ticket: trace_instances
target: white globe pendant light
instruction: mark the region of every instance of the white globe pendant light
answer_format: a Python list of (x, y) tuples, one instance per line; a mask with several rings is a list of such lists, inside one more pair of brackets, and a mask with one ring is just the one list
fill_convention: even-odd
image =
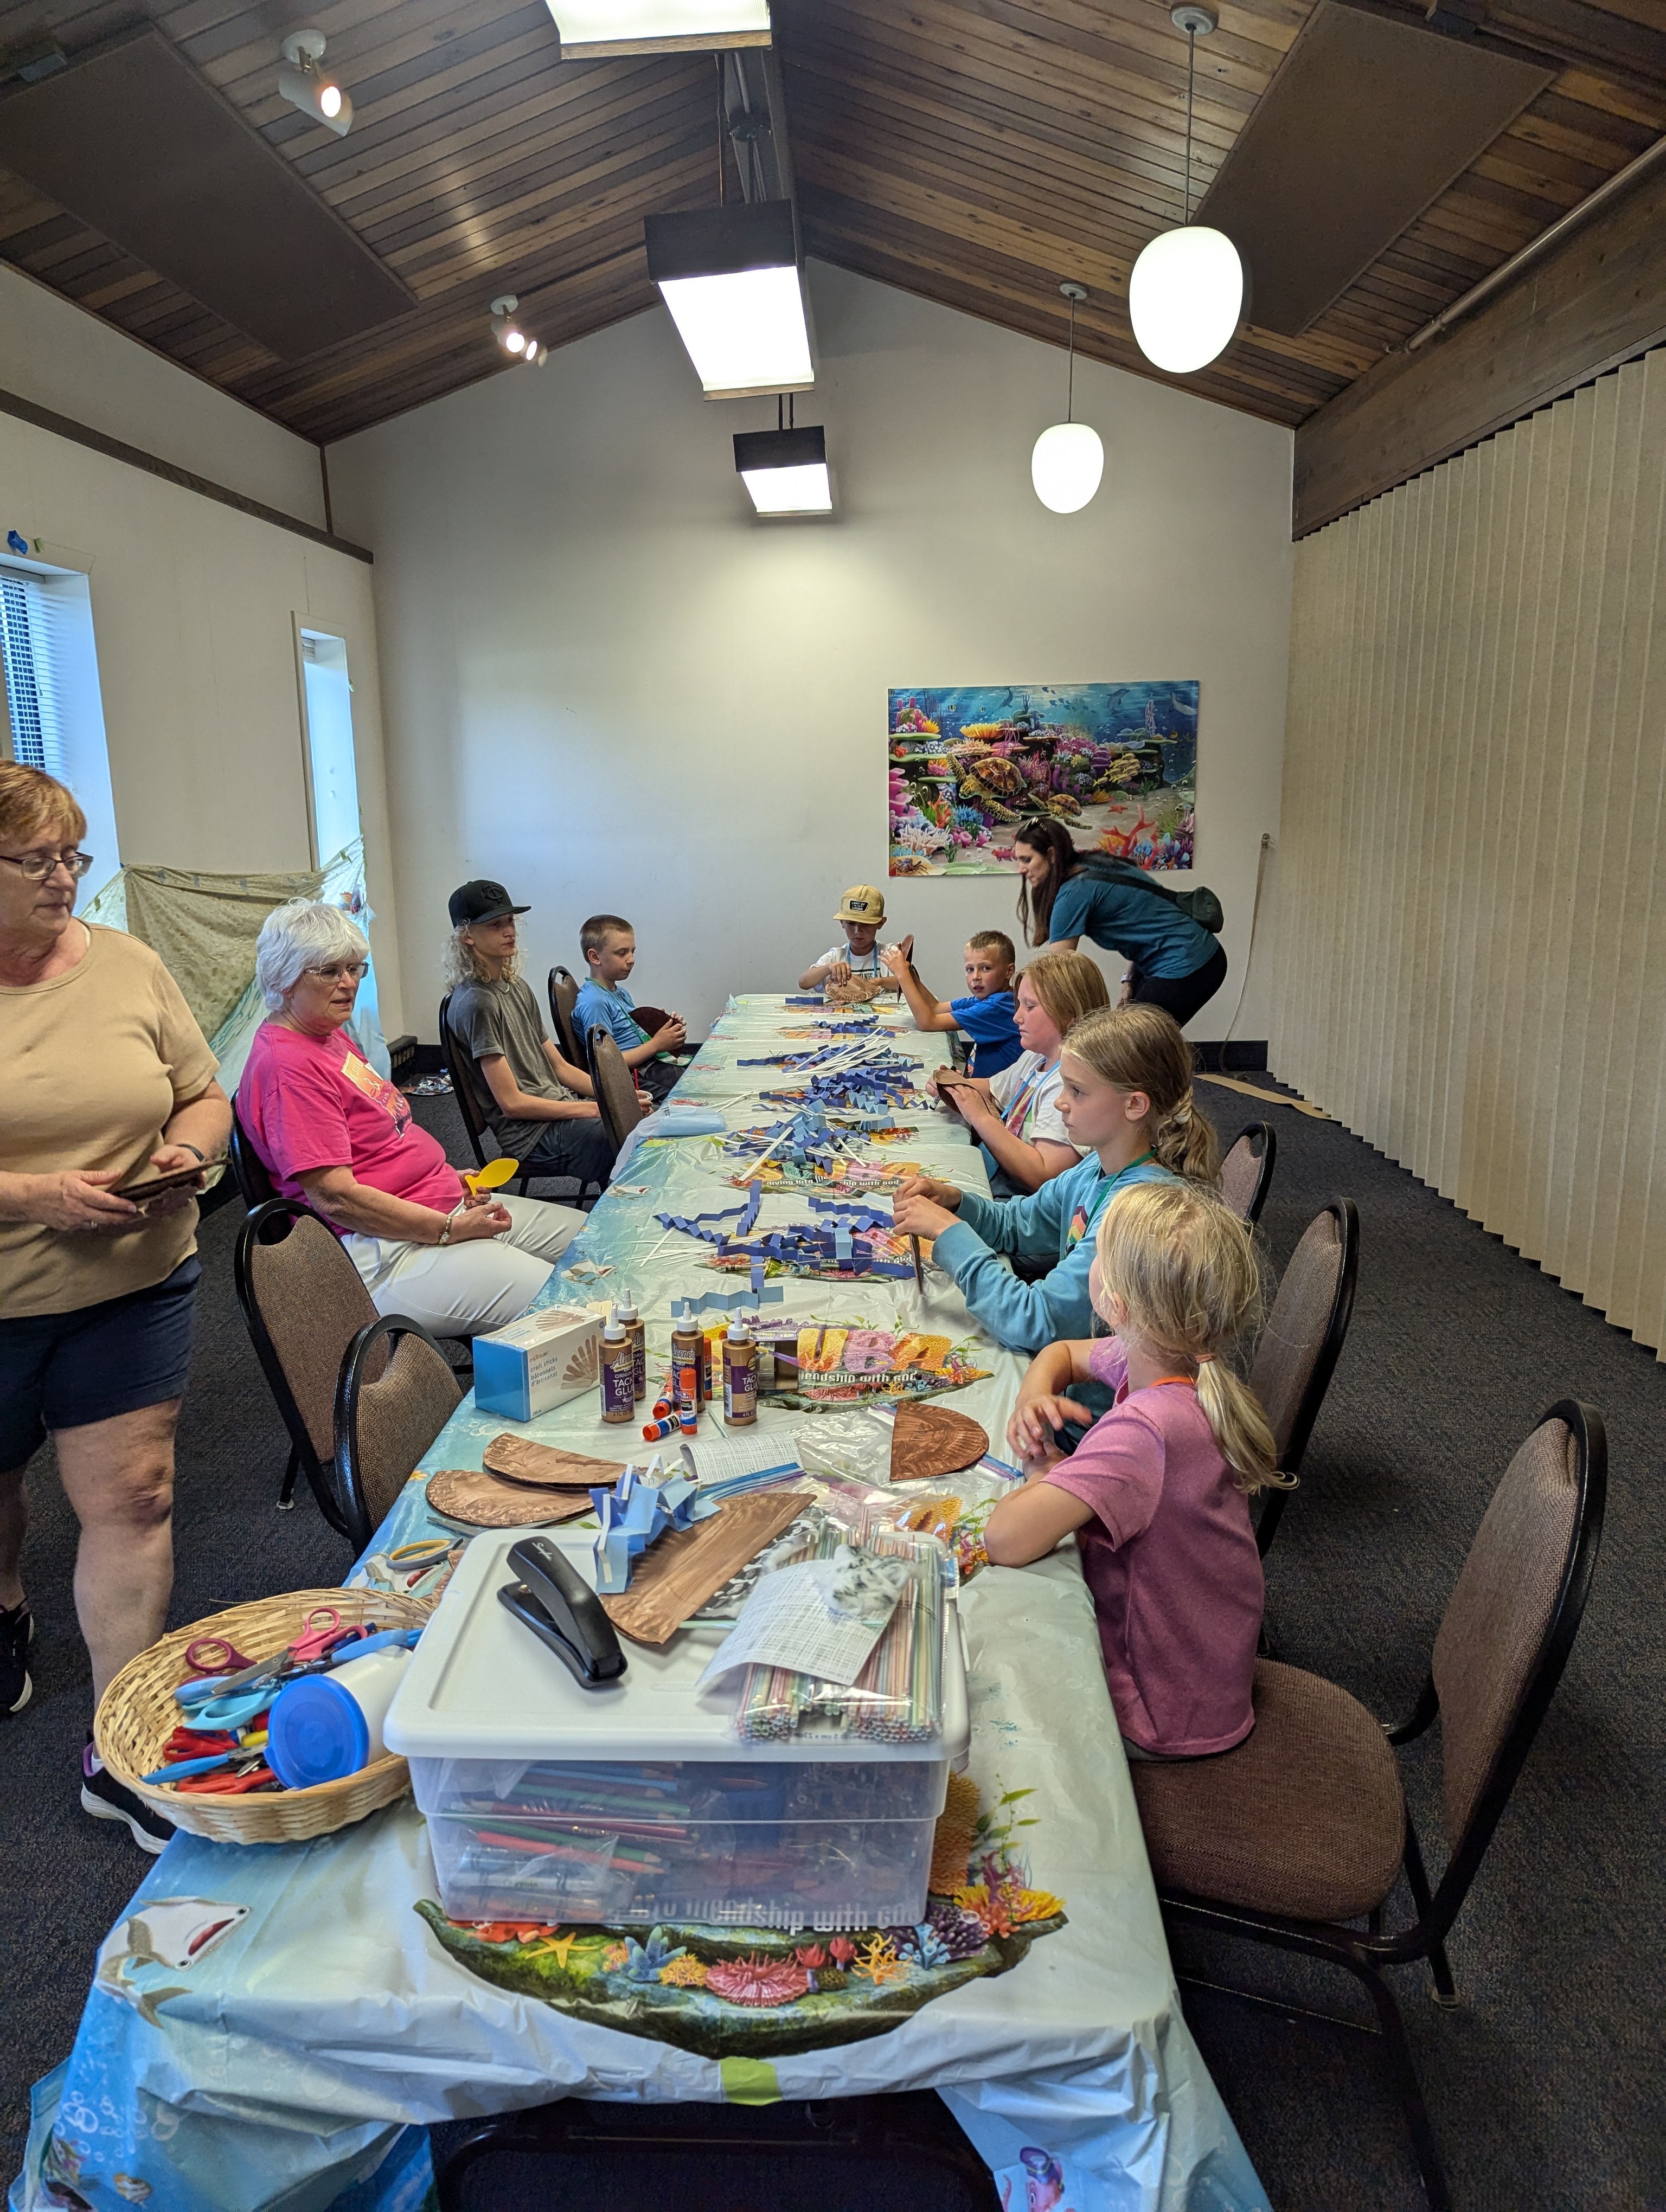
[(1105, 461), (1103, 443), (1096, 429), (1073, 422), (1073, 326), (1076, 305), (1088, 296), (1081, 285), (1067, 282), (1059, 289), (1071, 304), (1067, 420), (1043, 430), (1032, 450), (1031, 482), (1041, 503), (1055, 513), (1066, 514), (1078, 512), (1092, 500), (1101, 483)]
[(1189, 374), (1205, 367), (1223, 351), (1235, 332), (1243, 309), (1244, 283), (1242, 261), (1231, 240), (1215, 228), (1191, 224), (1191, 152), (1195, 39), (1215, 29), (1217, 19), (1207, 8), (1189, 4), (1175, 7), (1170, 18), (1189, 38), (1184, 201), (1186, 222), (1152, 239), (1138, 258), (1129, 281), (1129, 313), (1136, 342), (1152, 364), (1171, 374)]

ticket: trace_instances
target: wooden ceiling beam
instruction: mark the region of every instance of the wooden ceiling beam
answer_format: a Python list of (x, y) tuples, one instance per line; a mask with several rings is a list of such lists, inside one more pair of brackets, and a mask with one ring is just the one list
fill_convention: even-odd
[(1666, 259), (1658, 242), (1666, 231), (1666, 169), (1658, 166), (1634, 188), (1568, 235), (1499, 293), (1419, 350), (1392, 355), (1319, 410), (1297, 434), (1293, 533), (1300, 538), (1521, 419), (1666, 338)]

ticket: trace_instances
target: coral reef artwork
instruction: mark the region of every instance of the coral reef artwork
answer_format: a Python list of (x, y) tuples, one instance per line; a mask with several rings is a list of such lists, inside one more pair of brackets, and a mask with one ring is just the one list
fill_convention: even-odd
[(1067, 823), (1076, 845), (1156, 870), (1188, 870), (1193, 865), (1199, 684), (1192, 681), (913, 689), (889, 692), (890, 874), (893, 877), (1013, 872), (1012, 834), (1022, 821), (1040, 815)]
[(701, 2056), (771, 2057), (866, 2039), (894, 2030), (923, 2007), (975, 1978), (1003, 1975), (1022, 1966), (1034, 1942), (1067, 1925), (1064, 1900), (1033, 1882), (1021, 1830), (1039, 1825), (1020, 1809), (1033, 1790), (1004, 1790), (982, 1811), (975, 1784), (956, 1776), (934, 1839), (930, 1892), (922, 1921), (829, 1934), (804, 1929), (654, 1924), (646, 1931), (591, 1924), (564, 1925), (514, 1917), (489, 1922), (452, 1921), (436, 1901), (420, 1899), (416, 1909), (447, 1954), (485, 1982), (521, 1996), (539, 1998), (572, 2018), (661, 2041)]

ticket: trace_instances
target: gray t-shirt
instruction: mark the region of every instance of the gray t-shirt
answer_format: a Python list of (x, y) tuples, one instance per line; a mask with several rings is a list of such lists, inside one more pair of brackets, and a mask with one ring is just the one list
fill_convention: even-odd
[(461, 984), (452, 994), (448, 1018), (453, 1031), (470, 1057), (465, 1073), (479, 1110), (507, 1155), (523, 1159), (555, 1124), (544, 1121), (505, 1120), (477, 1063), (483, 1058), (502, 1055), (522, 1092), (553, 1100), (570, 1100), (577, 1095), (557, 1080), (543, 1048), (549, 1034), (532, 989), (523, 979), (511, 976), (493, 981)]

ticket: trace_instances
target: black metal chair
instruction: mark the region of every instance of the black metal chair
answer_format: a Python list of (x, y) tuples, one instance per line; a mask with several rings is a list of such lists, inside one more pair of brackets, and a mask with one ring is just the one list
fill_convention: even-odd
[[(1474, 1538), (1435, 1640), (1430, 1673), (1413, 1714), (1401, 1725), (1385, 1726), (1339, 1687), (1295, 1668), (1262, 1661), (1255, 1670), (1256, 1728), (1240, 1746), (1209, 1758), (1133, 1763), (1132, 1778), (1159, 1899), (1170, 1924), (1247, 1938), (1346, 1968), (1366, 1987), (1377, 2015), (1374, 2029), (1289, 2002), (1181, 1975), (1182, 1982), (1382, 2038), (1411, 2133), (1430, 2206), (1446, 2212), (1451, 2201), (1387, 1968), (1426, 1960), (1439, 2004), (1459, 2002), (1444, 1946), (1554, 1692), (1584, 1609), (1600, 1541), (1606, 1495), (1606, 1443), (1601, 1415), (1586, 1404), (1565, 1400), (1550, 1407), (1512, 1459)], [(1439, 1715), (1448, 1863), (1432, 1894), (1392, 1748), (1421, 1736)], [(1415, 1917), (1395, 1934), (1383, 1932), (1383, 1911), (1403, 1874)]]
[(600, 1117), (617, 1152), (644, 1114), (630, 1070), (612, 1036), (605, 1029), (599, 1026), (591, 1030), (587, 1039), (587, 1064)]
[[(1331, 1200), (1306, 1229), (1284, 1272), (1247, 1380), (1268, 1416), (1279, 1451), (1278, 1466), (1285, 1474), (1297, 1474), (1347, 1334), (1357, 1285), (1359, 1238), (1358, 1212), (1352, 1200)], [(1263, 1492), (1256, 1527), (1257, 1547), (1264, 1559), (1284, 1513), (1289, 1491), (1271, 1486)]]
[(458, 1380), (439, 1343), (420, 1324), (402, 1316), (379, 1316), (356, 1331), (342, 1361), (334, 1407), (334, 1475), (345, 1529), (358, 1552), (362, 1550), (462, 1397)]
[(377, 1317), (368, 1293), (338, 1240), (320, 1218), (295, 1200), (272, 1199), (250, 1212), (238, 1234), (233, 1261), (236, 1293), (257, 1354), (290, 1439), (291, 1450), (278, 1500), (279, 1510), (291, 1509), (297, 1474), (304, 1473), (325, 1522), (342, 1534), (350, 1534), (347, 1516), (334, 1484), (334, 1398), (344, 1360), (356, 1333)]
[(1258, 1222), (1272, 1180), (1276, 1154), (1276, 1133), (1270, 1124), (1258, 1121), (1245, 1126), (1223, 1158), (1220, 1176), (1221, 1192), (1229, 1205), (1251, 1227)]
[(556, 963), (549, 971), (547, 990), (553, 1027), (562, 1056), (575, 1067), (583, 1067), (587, 1061), (575, 1023), (575, 1011), (581, 987), (578, 981), (565, 967)]
[(278, 1195), (270, 1172), (241, 1122), (234, 1097), (231, 1128), (228, 1141), (228, 1157), (234, 1177), (247, 1211), (251, 1212)]
[[(470, 2185), (474, 2169), (496, 2155), (536, 2160), (526, 2201), (553, 2204), (589, 2201), (597, 2191), (639, 2190), (653, 2191), (654, 2201), (722, 2205), (727, 2212), (762, 2212), (781, 2203), (784, 2189), (794, 2203), (814, 2199), (835, 2212), (928, 2202), (954, 2212), (997, 2212), (1000, 2201), (992, 2176), (940, 2100), (928, 2091), (815, 2101), (783, 2101), (762, 2106), (684, 2104), (641, 2106), (575, 2099), (472, 2123), (436, 2166), (440, 2212), (458, 2212), (483, 2199)], [(525, 2167), (508, 2167), (520, 2186)]]

